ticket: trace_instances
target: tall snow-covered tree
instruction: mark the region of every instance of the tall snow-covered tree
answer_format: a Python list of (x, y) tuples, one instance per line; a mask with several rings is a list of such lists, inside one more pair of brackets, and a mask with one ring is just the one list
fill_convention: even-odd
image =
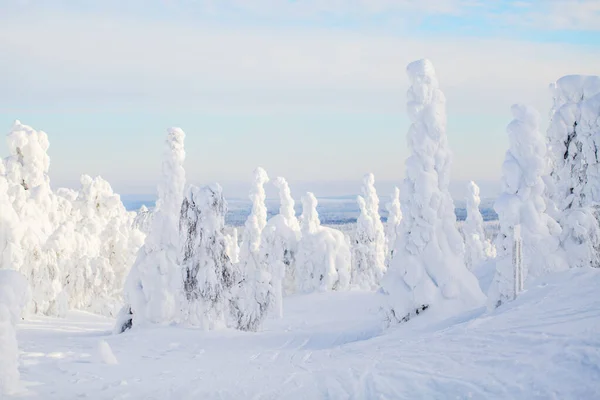
[(463, 226), (463, 231), (465, 238), (465, 261), (468, 268), (473, 269), (477, 267), (483, 262), (490, 258), (495, 257), (495, 249), (489, 240), (485, 236), (482, 216), (479, 207), (481, 201), (479, 195), (480, 191), (478, 186), (471, 180), (467, 185), (466, 207), (467, 211), (467, 216)]
[[(295, 277), (295, 271), (296, 267), (295, 263), (298, 246), (301, 235), (299, 222), (295, 213), (295, 202), (291, 195), (290, 189), (286, 180), (279, 176), (274, 183), (278, 189), (280, 202), (279, 214), (270, 219), (262, 233), (262, 253), (263, 257), (270, 269), (272, 275), (276, 277), (274, 283), (283, 285), (274, 287), (275, 292), (289, 294), (294, 293), (296, 288)], [(276, 302), (273, 309), (275, 316), (280, 316), (282, 312), (282, 306), (280, 302)], [(279, 295), (275, 299), (282, 299)]]
[(167, 323), (178, 320), (177, 295), (181, 290), (181, 271), (177, 258), (180, 248), (178, 227), (185, 182), (185, 172), (183, 166), (185, 156), (184, 143), (185, 133), (179, 128), (172, 128), (168, 130), (162, 166), (162, 174), (158, 187), (158, 199), (150, 231), (138, 253), (135, 263), (131, 269), (125, 285), (125, 300), (127, 304), (117, 322), (117, 331), (133, 325), (140, 325), (148, 323)]
[(6, 140), (11, 154), (4, 160), (5, 176), (8, 186), (7, 193), (20, 222), (20, 232), (13, 231), (19, 238), (22, 257), (20, 265), (13, 267), (21, 272), (29, 281), (32, 289), (32, 297), (28, 309), (35, 313), (54, 315), (65, 315), (67, 308), (67, 303), (63, 293), (60, 271), (54, 259), (44, 246), (46, 241), (62, 218), (56, 208), (56, 197), (51, 191), (48, 173), (50, 161), (47, 151), (49, 147), (48, 134), (16, 121)]
[(590, 76), (572, 75), (561, 78), (553, 85), (554, 103), (551, 122), (548, 132), (548, 144), (551, 162), (550, 199), (556, 208), (555, 213), (563, 229), (562, 239), (564, 247), (568, 249), (570, 265), (574, 267), (581, 266), (589, 266), (600, 267), (600, 222), (597, 216), (600, 214), (600, 141), (600, 76)]
[(448, 190), (450, 175), (451, 154), (447, 144), (445, 98), (439, 88), (434, 68), (429, 60), (420, 60), (408, 64), (407, 71), (410, 82), (407, 110), (412, 123), (408, 133), (408, 143), (412, 152), (406, 162), (406, 175), (401, 189), (403, 218), (400, 225), (400, 234), (397, 240), (395, 253), (383, 282), (382, 291), (388, 301), (387, 312), (390, 321), (403, 322), (429, 308), (434, 308), (447, 312), (456, 312), (481, 305), (485, 298), (474, 275), (469, 272), (464, 263), (464, 244), (457, 229), (453, 202)]
[(374, 175), (370, 173), (364, 176), (362, 189), (361, 189), (363, 196), (358, 196), (357, 200), (360, 209), (360, 213), (353, 239), (352, 252), (352, 284), (357, 287), (367, 290), (373, 290), (379, 287), (381, 279), (385, 273), (386, 269), (386, 246), (384, 229), (379, 213), (379, 201), (374, 184)]
[(556, 221), (545, 213), (544, 184), (542, 177), (546, 169), (546, 147), (543, 136), (539, 133), (539, 114), (532, 108), (517, 104), (511, 108), (514, 119), (508, 126), (509, 146), (502, 168), (502, 193), (495, 202), (494, 207), (499, 217), (500, 231), (496, 239), (496, 246), (498, 253), (496, 260), (496, 273), (488, 295), (488, 303), (491, 308), (496, 307), (514, 298), (514, 271), (512, 255), (514, 238), (514, 227), (520, 224), (523, 253), (523, 271), (526, 285), (529, 279), (568, 268), (565, 255), (560, 245), (560, 227)]
[(245, 224), (240, 252), (240, 259), (237, 274), (240, 278), (234, 290), (232, 305), (232, 312), (234, 320), (234, 326), (242, 330), (256, 331), (277, 299), (273, 298), (277, 295), (273, 289), (273, 280), (277, 278), (272, 276), (264, 259), (261, 255), (261, 234), (267, 223), (267, 209), (265, 203), (266, 196), (264, 186), (269, 180), (268, 176), (265, 170), (259, 167), (254, 172), (254, 178), (249, 196), (252, 203), (252, 208)]
[(335, 290), (344, 290), (349, 287), (351, 276), (351, 254), (349, 244), (342, 232), (331, 228), (321, 226), (317, 210), (317, 198), (309, 191), (302, 199), (301, 231), (302, 235), (298, 247), (298, 252), (296, 260), (296, 283), (298, 292), (305, 292)]
[(394, 251), (397, 235), (398, 237), (400, 223), (402, 219), (402, 215), (400, 201), (400, 194), (399, 189), (395, 187), (390, 198), (390, 202), (385, 205), (388, 212), (388, 218), (385, 226), (386, 246), (387, 251), (386, 254), (386, 267), (389, 266), (390, 261), (394, 255)]
[(207, 329), (213, 329), (225, 327), (228, 321), (231, 297), (231, 290), (235, 282), (233, 265), (227, 253), (224, 229), (224, 219), (226, 212), (226, 204), (220, 185), (216, 184), (200, 189), (194, 186), (190, 186), (184, 199), (181, 210), (179, 227), (181, 236), (182, 250), (180, 256), (180, 261), (183, 273), (183, 295), (181, 299), (182, 321)]

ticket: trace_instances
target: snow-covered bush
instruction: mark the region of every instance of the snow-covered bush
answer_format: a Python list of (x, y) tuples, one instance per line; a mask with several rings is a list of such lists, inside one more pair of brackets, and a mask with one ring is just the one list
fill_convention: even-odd
[(317, 200), (313, 194), (309, 192), (302, 199), (301, 231), (302, 235), (298, 247), (298, 251), (296, 259), (296, 277), (297, 291), (306, 293), (318, 290), (322, 291), (329, 290), (344, 290), (349, 287), (351, 275), (351, 254), (349, 244), (343, 233), (334, 229), (321, 226), (317, 211)]
[(467, 216), (463, 227), (463, 231), (465, 238), (465, 261), (468, 268), (473, 269), (477, 267), (488, 259), (495, 257), (495, 249), (489, 240), (486, 239), (483, 226), (483, 219), (479, 207), (480, 204), (479, 187), (472, 181), (467, 184), (466, 208)]
[(233, 266), (226, 250), (226, 241), (224, 231), (224, 218), (226, 211), (226, 205), (220, 185), (216, 184), (200, 189), (194, 186), (189, 187), (182, 205), (179, 225), (182, 249), (180, 259), (183, 276), (183, 295), (181, 307), (182, 313), (181, 320), (208, 330), (225, 327), (228, 320), (231, 290), (235, 281)]
[(125, 307), (117, 324), (117, 331), (128, 326), (149, 323), (168, 323), (178, 320), (177, 297), (181, 291), (182, 277), (177, 258), (180, 249), (179, 232), (179, 222), (185, 182), (185, 172), (183, 166), (185, 157), (184, 142), (185, 134), (180, 128), (170, 128), (168, 132), (162, 166), (162, 174), (158, 187), (158, 199), (150, 230), (143, 245), (138, 252), (136, 260), (127, 278), (125, 286)]
[(496, 307), (514, 298), (514, 276), (512, 255), (514, 238), (514, 227), (520, 224), (523, 247), (523, 271), (525, 282), (529, 279), (568, 268), (566, 257), (560, 245), (560, 225), (545, 212), (544, 191), (544, 182), (542, 178), (546, 167), (546, 147), (543, 137), (539, 131), (539, 114), (532, 108), (522, 105), (513, 105), (511, 109), (514, 119), (508, 126), (509, 146), (502, 168), (502, 184), (503, 192), (495, 202), (494, 207), (499, 216), (500, 232), (495, 240), (498, 253), (496, 261), (496, 274), (488, 295), (490, 308)]
[[(278, 177), (274, 183), (279, 191), (280, 205), (279, 214), (271, 218), (267, 223), (262, 233), (262, 242), (261, 247), (262, 257), (270, 268), (271, 274), (275, 276), (274, 283), (279, 284), (281, 281), (282, 288), (274, 287), (274, 291), (278, 294), (281, 290), (285, 294), (291, 294), (295, 292), (296, 288), (295, 275), (296, 263), (295, 263), (298, 246), (301, 235), (299, 222), (295, 213), (295, 202), (292, 197), (287, 181), (283, 177)], [(274, 305), (274, 315), (281, 315), (281, 304), (278, 303)]]
[(240, 251), (240, 261), (237, 266), (236, 274), (240, 277), (234, 289), (232, 304), (233, 325), (237, 328), (243, 330), (256, 331), (275, 303), (281, 302), (281, 291), (275, 293), (274, 288), (281, 287), (281, 283), (273, 282), (280, 277), (271, 275), (269, 268), (261, 254), (261, 234), (267, 223), (267, 209), (265, 203), (266, 196), (264, 186), (269, 180), (266, 171), (259, 167), (254, 172), (254, 178), (249, 196), (252, 203), (252, 210), (246, 221)]
[(388, 218), (385, 226), (386, 242), (386, 247), (387, 251), (386, 256), (386, 267), (388, 267), (390, 262), (394, 255), (394, 251), (397, 235), (398, 237), (400, 223), (402, 219), (402, 215), (400, 201), (400, 194), (399, 190), (396, 186), (390, 198), (390, 202), (385, 205), (388, 212)]
[[(555, 213), (563, 229), (563, 245), (576, 253), (573, 257), (569, 256), (569, 262), (572, 267), (585, 266), (600, 266), (600, 242), (595, 232), (600, 224), (599, 220), (594, 217), (600, 204), (600, 159), (598, 155), (600, 151), (600, 77), (574, 75), (561, 78), (553, 86), (554, 102), (552, 118), (548, 133), (548, 144), (552, 170), (550, 176), (550, 199), (556, 209)], [(584, 215), (593, 219), (584, 222)]]
[(19, 379), (18, 362), (19, 354), (16, 336), (16, 324), (20, 320), (22, 311), (28, 301), (29, 289), (26, 279), (20, 273), (10, 270), (0, 270), (0, 398), (4, 394), (8, 394), (12, 393), (18, 389)]
[(439, 88), (433, 65), (429, 60), (420, 60), (408, 64), (407, 71), (411, 85), (409, 89), (407, 110), (412, 122), (408, 135), (408, 143), (412, 152), (406, 162), (406, 175), (401, 190), (402, 219), (394, 256), (381, 286), (387, 302), (386, 310), (389, 322), (403, 322), (429, 308), (436, 308), (440, 311), (455, 312), (479, 306), (484, 302), (485, 298), (474, 275), (464, 266), (464, 244), (457, 229), (453, 202), (448, 190), (450, 175), (451, 154), (447, 144), (445, 98)]
[(379, 201), (374, 184), (374, 175), (370, 173), (364, 176), (362, 190), (363, 196), (358, 196), (357, 200), (360, 210), (360, 214), (357, 221), (357, 225), (352, 242), (352, 274), (351, 281), (354, 286), (368, 290), (373, 290), (378, 288), (381, 280), (386, 270), (386, 241), (383, 225), (379, 213)]

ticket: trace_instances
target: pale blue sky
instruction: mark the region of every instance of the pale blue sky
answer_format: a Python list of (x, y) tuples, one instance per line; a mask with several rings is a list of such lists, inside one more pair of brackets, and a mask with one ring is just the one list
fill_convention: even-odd
[[(273, 176), (282, 175), (309, 188), (312, 181), (326, 195), (327, 181), (349, 182), (346, 191), (367, 172), (374, 172), (379, 182), (400, 182), (403, 176), (408, 121), (405, 114), (406, 63), (426, 56), (432, 60), (448, 100), (448, 136), (455, 155), (453, 177), (457, 180), (497, 181), (506, 144), (504, 129), (510, 119), (509, 106), (515, 102), (531, 103), (546, 117), (551, 102), (548, 84), (566, 73), (600, 74), (600, 1), (563, 0), (509, 1), (457, 0), (299, 0), (215, 1), (200, 0), (0, 1), (0, 130), (8, 132), (14, 118), (50, 134), (51, 177), (55, 186), (75, 186), (81, 173), (104, 176), (121, 193), (153, 193), (159, 171), (163, 138), (167, 127), (180, 126), (186, 131), (187, 171), (191, 183), (218, 181), (232, 194), (248, 180), (254, 167), (261, 164)], [(0, 154), (6, 155), (6, 144), (0, 143)]]

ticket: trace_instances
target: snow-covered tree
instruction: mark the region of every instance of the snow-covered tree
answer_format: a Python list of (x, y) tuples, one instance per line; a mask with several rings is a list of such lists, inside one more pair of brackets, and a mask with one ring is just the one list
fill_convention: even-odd
[(183, 312), (181, 320), (208, 330), (225, 327), (227, 323), (231, 298), (231, 290), (235, 281), (233, 266), (226, 250), (226, 240), (224, 232), (226, 205), (220, 185), (216, 184), (200, 189), (194, 186), (190, 186), (184, 199), (181, 210), (179, 227), (180, 231), (182, 248), (180, 258), (183, 275), (183, 293), (181, 308)]
[(148, 323), (168, 323), (178, 319), (177, 296), (181, 289), (181, 271), (177, 258), (180, 246), (179, 239), (179, 222), (185, 182), (185, 172), (183, 166), (185, 157), (184, 142), (185, 134), (180, 128), (170, 128), (168, 132), (162, 166), (162, 175), (158, 187), (158, 199), (150, 231), (138, 253), (125, 285), (125, 297), (126, 305), (117, 324), (123, 327)]
[[(561, 78), (553, 85), (554, 101), (553, 112), (550, 126), (548, 130), (548, 144), (551, 162), (550, 199), (555, 208), (555, 214), (563, 228), (563, 241), (565, 248), (569, 247), (569, 261), (571, 266), (593, 266), (600, 267), (600, 221), (593, 216), (600, 213), (600, 159), (598, 155), (600, 151), (600, 77), (574, 75)], [(591, 217), (588, 221), (584, 216)]]
[(511, 109), (514, 119), (508, 126), (509, 146), (502, 168), (503, 173), (502, 180), (503, 192), (495, 202), (494, 207), (499, 216), (500, 230), (496, 240), (498, 255), (496, 259), (496, 274), (488, 295), (489, 307), (494, 308), (514, 298), (514, 276), (512, 255), (514, 238), (514, 227), (520, 224), (523, 252), (523, 271), (525, 282), (529, 279), (568, 268), (564, 252), (560, 246), (560, 225), (545, 212), (546, 205), (543, 198), (544, 190), (544, 182), (542, 178), (546, 167), (546, 147), (543, 136), (539, 133), (539, 114), (533, 108), (516, 104)]
[(390, 198), (390, 202), (385, 205), (388, 212), (388, 218), (385, 226), (386, 246), (387, 251), (386, 256), (386, 267), (388, 267), (390, 262), (394, 255), (394, 251), (397, 235), (398, 237), (400, 223), (402, 219), (402, 215), (400, 201), (400, 194), (399, 189), (395, 187)]
[[(299, 222), (295, 213), (295, 202), (292, 197), (288, 183), (284, 178), (278, 177), (274, 183), (279, 191), (280, 205), (279, 214), (271, 218), (268, 222), (262, 234), (262, 253), (263, 257), (270, 269), (272, 275), (277, 278), (273, 280), (276, 285), (281, 283), (284, 287), (274, 287), (274, 292), (279, 293), (292, 294), (296, 291), (295, 274), (296, 267), (295, 262), (299, 242), (301, 235)], [(273, 309), (276, 316), (281, 316), (281, 302), (276, 302)], [(278, 294), (275, 299), (282, 299)]]
[(26, 280), (20, 273), (10, 270), (0, 270), (0, 398), (4, 394), (8, 395), (14, 392), (18, 389), (20, 376), (18, 368), (18, 362), (19, 354), (16, 333), (16, 324), (20, 320), (22, 311), (28, 301), (29, 291), (28, 285)]
[(489, 240), (485, 236), (482, 216), (479, 207), (481, 201), (479, 195), (480, 191), (478, 186), (471, 180), (467, 185), (466, 207), (467, 211), (467, 216), (463, 226), (463, 231), (465, 238), (465, 260), (467, 267), (471, 270), (478, 267), (483, 262), (490, 258), (495, 257), (495, 249)]
[(225, 235), (226, 241), (226, 250), (229, 257), (231, 261), (235, 264), (239, 262), (239, 258), (240, 248), (238, 240), (238, 231), (236, 227), (232, 228), (230, 233)]
[(317, 210), (317, 200), (313, 194), (309, 192), (302, 199), (301, 231), (302, 235), (298, 247), (298, 251), (296, 259), (296, 283), (298, 292), (305, 292), (332, 290), (344, 290), (349, 287), (351, 275), (351, 254), (349, 244), (342, 232), (331, 228), (321, 226)]
[[(56, 197), (51, 191), (48, 173), (50, 160), (47, 153), (49, 142), (46, 133), (16, 121), (7, 138), (7, 142), (10, 154), (4, 161), (5, 177), (8, 187), (7, 192), (13, 208), (20, 221), (20, 227), (11, 234), (13, 240), (19, 240), (18, 246), (22, 249), (18, 264), (11, 267), (20, 271), (29, 280), (32, 291), (32, 298), (28, 308), (31, 312), (53, 315), (65, 315), (67, 303), (62, 292), (61, 273), (54, 259), (45, 247), (45, 243), (58, 223), (62, 221), (63, 216), (57, 214)], [(10, 257), (17, 256), (14, 252)]]
[(429, 308), (436, 308), (441, 311), (456, 312), (481, 305), (485, 298), (474, 275), (469, 272), (464, 263), (464, 244), (457, 229), (453, 202), (448, 190), (450, 175), (451, 154), (447, 144), (445, 98), (439, 88), (434, 68), (429, 60), (420, 60), (408, 64), (407, 71), (410, 82), (407, 110), (412, 122), (408, 135), (408, 143), (412, 152), (406, 162), (406, 175), (401, 190), (402, 219), (394, 256), (382, 285), (382, 292), (386, 295), (389, 321), (403, 322)]
[(360, 210), (360, 214), (357, 221), (356, 230), (354, 234), (352, 247), (352, 276), (351, 281), (354, 286), (367, 290), (373, 290), (379, 287), (380, 281), (386, 270), (386, 246), (384, 229), (379, 213), (379, 201), (374, 184), (374, 175), (370, 173), (364, 176), (362, 190), (363, 196), (358, 196), (357, 200)]
[(137, 212), (133, 222), (133, 227), (139, 230), (144, 234), (148, 234), (152, 225), (153, 212), (144, 205), (143, 204)]
[(277, 299), (273, 298), (277, 295), (273, 289), (273, 280), (277, 278), (272, 276), (265, 261), (261, 256), (261, 234), (267, 223), (267, 209), (265, 203), (266, 196), (264, 186), (269, 180), (268, 176), (265, 170), (259, 167), (254, 172), (254, 178), (249, 196), (252, 203), (252, 208), (245, 224), (240, 252), (240, 258), (237, 274), (240, 278), (235, 288), (232, 303), (233, 324), (239, 329), (243, 330), (256, 331)]

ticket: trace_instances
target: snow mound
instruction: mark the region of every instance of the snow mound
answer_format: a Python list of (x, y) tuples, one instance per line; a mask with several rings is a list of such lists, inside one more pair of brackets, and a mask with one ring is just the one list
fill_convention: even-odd
[(117, 365), (118, 361), (109, 345), (105, 340), (98, 341), (98, 347), (97, 351), (99, 362), (109, 365)]

